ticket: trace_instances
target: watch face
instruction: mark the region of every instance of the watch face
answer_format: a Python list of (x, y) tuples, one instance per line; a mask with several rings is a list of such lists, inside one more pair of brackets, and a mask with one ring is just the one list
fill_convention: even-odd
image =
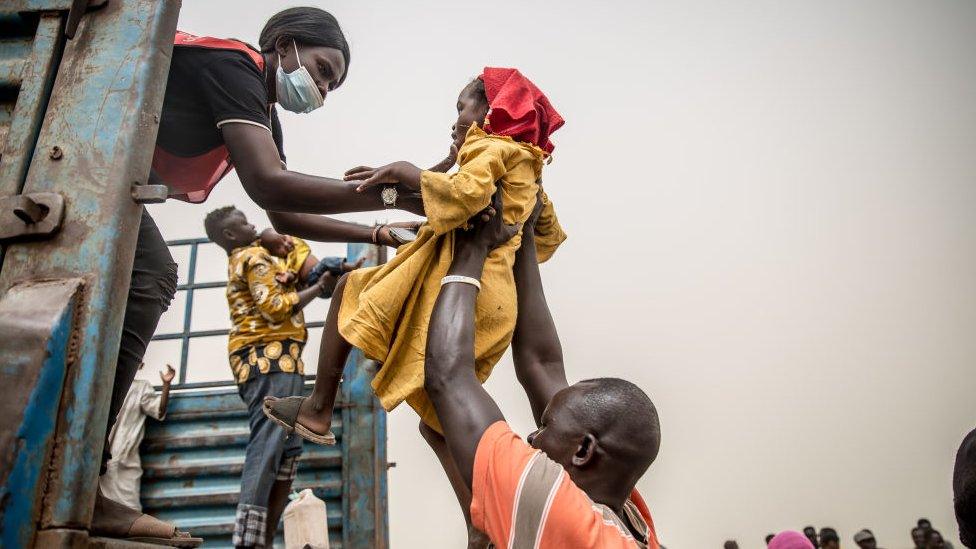
[(381, 192), (381, 198), (384, 204), (389, 205), (394, 205), (398, 195), (396, 188), (391, 186), (382, 188), (384, 189)]

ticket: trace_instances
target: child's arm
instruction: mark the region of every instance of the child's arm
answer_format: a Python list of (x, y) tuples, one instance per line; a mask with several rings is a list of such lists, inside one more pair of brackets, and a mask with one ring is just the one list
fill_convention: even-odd
[(452, 143), (448, 156), (444, 159), (428, 169), (427, 171), (434, 172), (445, 173), (451, 169), (455, 165), (457, 161), (458, 149), (457, 145)]
[(175, 371), (171, 365), (167, 364), (165, 372), (160, 371), (160, 377), (162, 381), (162, 387), (159, 405), (158, 417), (161, 418), (165, 417), (167, 411), (171, 384), (175, 376)]

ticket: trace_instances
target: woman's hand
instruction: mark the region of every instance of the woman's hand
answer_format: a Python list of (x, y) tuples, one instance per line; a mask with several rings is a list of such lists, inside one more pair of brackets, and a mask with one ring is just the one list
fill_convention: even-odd
[(392, 228), (401, 228), (409, 230), (415, 233), (417, 232), (422, 224), (422, 222), (416, 221), (412, 221), (410, 222), (398, 222), (386, 224), (381, 226), (378, 231), (376, 237), (377, 244), (396, 248), (400, 246), (401, 242), (397, 240), (391, 235), (390, 230)]
[(421, 170), (410, 162), (400, 161), (376, 168), (361, 166), (348, 170), (344, 176), (344, 181), (363, 181), (356, 190), (361, 193), (372, 187), (383, 184), (398, 184), (398, 186), (407, 190), (416, 192), (420, 191)]

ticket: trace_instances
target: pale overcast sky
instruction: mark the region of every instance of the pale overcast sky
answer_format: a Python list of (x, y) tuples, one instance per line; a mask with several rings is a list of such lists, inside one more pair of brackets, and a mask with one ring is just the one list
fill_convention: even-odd
[[(955, 448), (976, 420), (972, 394), (976, 381), (976, 144), (976, 3), (939, 1), (630, 1), (604, 2), (500, 0), (492, 3), (363, 1), (313, 3), (337, 15), (352, 45), (348, 82), (311, 115), (281, 115), (290, 169), (334, 177), (353, 165), (407, 159), (423, 165), (439, 160), (447, 150), (456, 94), (485, 65), (516, 66), (536, 81), (568, 121), (555, 136), (555, 161), (546, 168), (544, 181), (570, 238), (543, 272), (572, 380), (598, 376), (621, 376), (640, 384), (658, 405), (664, 430), (661, 454), (639, 486), (649, 502), (663, 543), (672, 549), (716, 548), (735, 537), (743, 549), (762, 547), (765, 533), (812, 524), (838, 528), (845, 548), (858, 528), (870, 527), (888, 549), (910, 547), (909, 530), (921, 515), (956, 541), (949, 482)], [(390, 415), (390, 512), (391, 544), (398, 548), (456, 548), (465, 537), (460, 511), (433, 455), (417, 434), (415, 414), (405, 406)], [(256, 41), (266, 17), (295, 2), (187, 0), (179, 27), (192, 33)], [(230, 175), (203, 206), (173, 202), (150, 208), (167, 239), (201, 236), (205, 212), (233, 202), (262, 227), (267, 221)], [(531, 415), (506, 357), (487, 386), (519, 433), (531, 431)], [(191, 352), (191, 379), (229, 378), (222, 337)], [(228, 324), (221, 289), (197, 297), (196, 329)], [(226, 259), (214, 250), (202, 256), (204, 277), (223, 277)], [(145, 372), (179, 356), (164, 345), (153, 345)], [(178, 299), (160, 331), (179, 329), (183, 303)], [(345, 252), (341, 245), (312, 245), (319, 256)], [(382, 213), (345, 216), (364, 223), (388, 217)], [(320, 302), (307, 316), (321, 319), (328, 304)], [(305, 358), (317, 354), (317, 332)]]

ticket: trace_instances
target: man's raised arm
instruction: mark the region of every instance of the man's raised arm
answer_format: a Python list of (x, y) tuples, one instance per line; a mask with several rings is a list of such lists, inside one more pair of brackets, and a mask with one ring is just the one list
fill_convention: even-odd
[(469, 231), (455, 231), (454, 259), (447, 275), (462, 280), (444, 284), (436, 301), (428, 328), (425, 368), (425, 388), (434, 406), (449, 448), (467, 487), (471, 487), (473, 466), (478, 445), (485, 430), (494, 423), (504, 418), (498, 406), (484, 389), (475, 374), (474, 338), (475, 330), (475, 307), (479, 289), (476, 285), (462, 281), (480, 281), (485, 261), (491, 249), (512, 238), (519, 226), (506, 226), (502, 220), (500, 194), (493, 199), (492, 207), (499, 213), (487, 222), (475, 221), (475, 228)]
[(514, 263), (514, 275), (518, 298), (518, 316), (512, 344), (515, 370), (517, 378), (526, 391), (536, 424), (540, 424), (541, 416), (553, 395), (568, 385), (565, 374), (562, 350), (554, 322), (547, 303), (540, 275), (534, 239), (534, 225), (542, 208), (542, 200), (540, 194), (535, 210), (523, 229), (522, 242)]

